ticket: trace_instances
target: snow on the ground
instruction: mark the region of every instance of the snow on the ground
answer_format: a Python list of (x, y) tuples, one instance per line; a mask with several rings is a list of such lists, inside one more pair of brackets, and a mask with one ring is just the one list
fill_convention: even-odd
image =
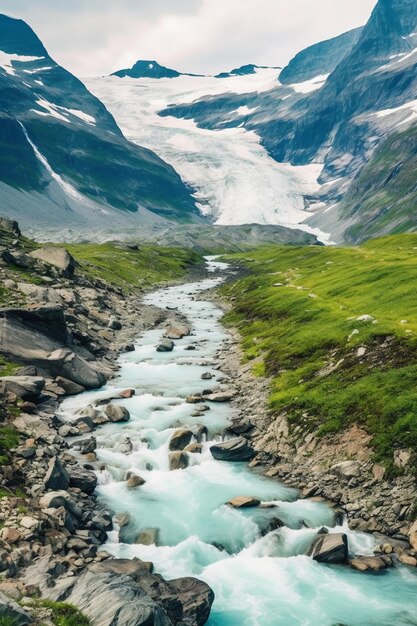
[(313, 232), (327, 243), (328, 236), (301, 223), (312, 215), (304, 207), (303, 195), (319, 191), (318, 179), (322, 165), (295, 167), (288, 164), (281, 164), (272, 159), (261, 145), (257, 135), (242, 128), (236, 128), (212, 131), (198, 128), (194, 121), (169, 117), (160, 117), (157, 113), (171, 104), (191, 103), (201, 97), (226, 93), (251, 93), (265, 91), (277, 86), (279, 70), (261, 69), (252, 75), (224, 78), (183, 76), (173, 79), (138, 79), (111, 77), (89, 79), (85, 81), (89, 89), (104, 102), (129, 140), (152, 150), (173, 166), (183, 179), (197, 190), (196, 199), (203, 214), (213, 216), (217, 224), (232, 225), (252, 223), (281, 225)]
[(310, 93), (319, 89), (323, 86), (327, 79), (329, 74), (324, 75), (320, 75), (311, 79), (307, 81), (290, 85), (290, 87), (299, 93), (306, 94)]

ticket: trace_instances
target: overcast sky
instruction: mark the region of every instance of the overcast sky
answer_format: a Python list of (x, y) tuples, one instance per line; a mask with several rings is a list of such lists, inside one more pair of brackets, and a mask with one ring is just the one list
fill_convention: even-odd
[(365, 23), (377, 0), (0, 0), (0, 12), (26, 20), (37, 33), (53, 58), (65, 67), (80, 76), (104, 75), (121, 68), (129, 67), (138, 59), (156, 60), (177, 70), (201, 73), (213, 73), (249, 63), (264, 65), (283, 65), (302, 48)]

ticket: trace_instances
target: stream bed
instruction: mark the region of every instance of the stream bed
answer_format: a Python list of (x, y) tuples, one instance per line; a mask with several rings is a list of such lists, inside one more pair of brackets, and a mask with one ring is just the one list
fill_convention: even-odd
[[(210, 410), (198, 411), (196, 405), (186, 403), (186, 398), (207, 389), (218, 389), (224, 376), (216, 369), (214, 355), (229, 337), (220, 323), (222, 312), (212, 303), (199, 299), (201, 292), (220, 283), (227, 265), (209, 258), (208, 269), (214, 275), (198, 282), (162, 289), (146, 296), (145, 302), (163, 308), (174, 308), (187, 317), (192, 327), (191, 335), (177, 341), (173, 352), (156, 352), (155, 347), (162, 338), (164, 329), (148, 330), (136, 341), (135, 351), (121, 355), (119, 375), (102, 389), (65, 400), (60, 410), (69, 420), (88, 404), (129, 387), (137, 391), (131, 399), (116, 401), (129, 409), (131, 420), (123, 424), (106, 424), (96, 431), (98, 466), (105, 465), (105, 469), (97, 470), (99, 498), (117, 514), (129, 512), (132, 522), (128, 527), (133, 536), (120, 544), (118, 529), (110, 533), (105, 549), (118, 558), (137, 558), (154, 563), (155, 570), (167, 579), (193, 575), (207, 582), (214, 590), (216, 598), (208, 625), (216, 626), (417, 626), (417, 574), (414, 569), (401, 566), (379, 574), (363, 574), (344, 566), (322, 565), (303, 555), (322, 526), (333, 532), (344, 532), (348, 535), (350, 554), (371, 555), (376, 542), (373, 536), (350, 531), (347, 525), (335, 526), (335, 513), (324, 503), (300, 499), (297, 491), (252, 471), (243, 463), (229, 463), (213, 460), (209, 447), (222, 439), (222, 433), (233, 417), (235, 409), (228, 403), (204, 402)], [(169, 469), (169, 440), (178, 428), (205, 425), (209, 431), (201, 454), (189, 454), (189, 468), (173, 471)], [(275, 507), (235, 509), (225, 504), (236, 496), (251, 496)], [(127, 543), (145, 529), (158, 529), (157, 545)], [(130, 470), (147, 481), (138, 489), (128, 489), (125, 477)], [(278, 516), (285, 527), (264, 534)], [(208, 371), (214, 376), (211, 380), (202, 380), (201, 375)], [(233, 381), (223, 380), (223, 389), (233, 387)]]

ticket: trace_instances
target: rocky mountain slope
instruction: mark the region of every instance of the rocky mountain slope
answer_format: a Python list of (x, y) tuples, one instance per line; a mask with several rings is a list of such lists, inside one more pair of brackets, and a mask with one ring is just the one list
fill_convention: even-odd
[[(388, 144), (381, 148), (385, 141), (392, 136), (392, 143), (399, 145), (400, 133), (414, 127), (417, 118), (415, 99), (417, 56), (417, 12), (414, 1), (406, 0), (380, 0), (365, 27), (309, 48), (296, 56), (280, 74), (280, 85), (266, 93), (204, 98), (192, 103), (165, 109), (161, 114), (194, 119), (201, 127), (215, 129), (234, 126), (238, 123), (228, 113), (239, 106), (247, 106), (247, 116), (238, 122), (249, 130), (255, 130), (274, 159), (295, 164), (322, 163), (321, 190), (315, 197), (307, 198), (307, 203), (317, 214), (307, 222), (332, 233), (333, 239), (355, 241), (382, 233), (414, 230), (415, 226), (413, 212), (400, 200), (405, 194), (409, 202), (414, 193), (413, 185), (405, 189), (403, 183), (412, 173), (412, 130), (409, 134), (404, 161), (396, 151), (390, 153)], [(362, 169), (374, 157), (376, 162), (371, 166), (373, 174), (381, 172), (381, 176), (373, 177), (370, 189), (370, 179)], [(363, 191), (368, 192), (367, 208), (362, 215), (359, 199)], [(380, 166), (381, 150), (385, 149), (383, 172)], [(387, 179), (390, 187), (385, 194)]]
[[(62, 626), (121, 626), (126, 624), (201, 625), (207, 621), (214, 596), (209, 586), (191, 577), (168, 581), (152, 573), (152, 565), (138, 560), (113, 559), (104, 551), (97, 551), (113, 528), (113, 513), (97, 501), (95, 493), (97, 477), (91, 464), (96, 461), (94, 431), (104, 423), (128, 421), (131, 416), (116, 405), (110, 391), (104, 402), (86, 408), (75, 422), (66, 423), (58, 417), (59, 400), (104, 382), (115, 373), (115, 358), (119, 351), (132, 349), (129, 343), (145, 326), (180, 324), (177, 313), (160, 310), (141, 304), (142, 286), (178, 279), (199, 263), (200, 258), (193, 253), (147, 249), (139, 250), (121, 246), (105, 247), (96, 264), (92, 246), (71, 248), (76, 258), (63, 248), (42, 247), (22, 236), (16, 222), (0, 218), (0, 359), (0, 620), (10, 618), (7, 624)], [(82, 609), (85, 615), (61, 602), (65, 600)], [(130, 528), (127, 518), (118, 520), (119, 527)], [(131, 397), (135, 390), (125, 390), (123, 397)]]
[(111, 115), (100, 101), (90, 93), (80, 81), (53, 61), (38, 38), (26, 23), (0, 14), (0, 178), (0, 192), (3, 210), (21, 219), (22, 224), (47, 229), (93, 227), (99, 230), (125, 229), (166, 220), (190, 221), (199, 217), (190, 192), (173, 168), (150, 151), (127, 141)]
[(152, 78), (156, 79), (165, 78), (175, 78), (181, 76), (182, 74), (175, 70), (162, 66), (154, 60), (138, 60), (131, 68), (123, 69), (115, 72), (111, 75), (122, 78), (126, 77), (135, 78)]

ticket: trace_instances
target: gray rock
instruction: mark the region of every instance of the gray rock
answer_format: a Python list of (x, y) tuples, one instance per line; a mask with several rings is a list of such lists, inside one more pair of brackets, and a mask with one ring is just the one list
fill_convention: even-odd
[(240, 437), (238, 438), (232, 439), (223, 443), (216, 444), (210, 447), (210, 451), (215, 460), (241, 462), (250, 461), (255, 456), (255, 452), (244, 437)]
[(71, 447), (78, 450), (82, 454), (88, 454), (95, 451), (97, 448), (97, 441), (95, 437), (90, 437), (90, 438), (77, 441), (72, 444)]
[(329, 471), (342, 477), (348, 478), (357, 477), (361, 476), (361, 470), (362, 464), (357, 461), (351, 461), (343, 461), (336, 464), (331, 467)]
[(71, 396), (73, 395), (77, 395), (85, 391), (84, 387), (72, 381), (61, 376), (58, 376), (54, 381), (65, 391), (67, 395)]
[(25, 626), (34, 622), (33, 621), (32, 617), (25, 611), (14, 601), (9, 598), (0, 591), (0, 622), (12, 626)]
[(21, 292), (29, 297), (33, 301), (39, 303), (61, 305), (63, 304), (63, 300), (55, 290), (50, 288), (44, 287), (30, 283), (18, 283), (17, 287)]
[(184, 622), (197, 626), (203, 626), (208, 620), (210, 615), (211, 607), (214, 601), (214, 593), (210, 587), (204, 582), (194, 578), (187, 577), (169, 581), (169, 586), (177, 592), (177, 597), (182, 606)]
[(46, 489), (55, 491), (62, 490), (66, 490), (70, 483), (70, 477), (67, 471), (58, 457), (53, 457), (50, 461), (48, 467), (47, 473), (44, 480), (45, 487)]
[(71, 487), (75, 487), (80, 489), (84, 493), (91, 495), (94, 491), (96, 487), (97, 483), (97, 478), (94, 472), (85, 469), (77, 466), (69, 468), (68, 472), (69, 476), (69, 483)]
[(23, 252), (17, 251), (5, 250), (1, 252), (1, 257), (4, 262), (11, 265), (25, 269), (29, 269), (34, 267), (35, 263), (34, 259), (30, 256)]
[(345, 564), (348, 560), (348, 542), (347, 535), (343, 533), (338, 533), (332, 534), (320, 534), (315, 538), (307, 552), (307, 556), (311, 557), (316, 561), (321, 563), (338, 564)]
[(21, 399), (30, 401), (35, 400), (38, 398), (45, 386), (45, 381), (42, 377), (20, 376), (10, 376), (0, 378), (0, 393), (12, 393)]
[(105, 409), (105, 412), (110, 421), (115, 423), (122, 422), (126, 422), (130, 420), (130, 414), (128, 410), (124, 407), (120, 405), (108, 404)]
[(21, 238), (21, 232), (17, 221), (16, 221), (4, 216), (0, 216), (0, 230), (4, 231), (12, 235), (17, 238)]
[(156, 350), (158, 352), (172, 352), (174, 348), (175, 345), (173, 341), (168, 339), (164, 339), (166, 340), (163, 340), (157, 345)]
[(49, 593), (52, 599), (65, 601), (78, 607), (88, 618), (92, 626), (173, 626), (171, 621), (164, 610), (141, 589), (130, 576), (113, 573), (100, 574), (96, 571), (88, 571), (77, 578), (73, 578), (64, 585), (58, 585)]
[(45, 246), (30, 253), (31, 257), (53, 266), (60, 270), (63, 275), (69, 278), (71, 278), (74, 273), (76, 265), (75, 259), (70, 255), (66, 249), (52, 246)]

